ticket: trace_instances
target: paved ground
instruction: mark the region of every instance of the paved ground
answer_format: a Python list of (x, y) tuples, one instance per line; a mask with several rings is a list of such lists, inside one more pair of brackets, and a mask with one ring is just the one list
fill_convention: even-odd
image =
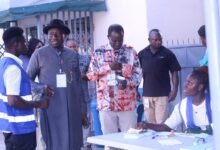
[(5, 148), (4, 143), (4, 139), (2, 133), (0, 131), (0, 150), (4, 150)]
[[(5, 149), (4, 138), (2, 133), (0, 131), (0, 150), (4, 150)], [(38, 128), (37, 133), (37, 142), (40, 143), (40, 135), (39, 137), (40, 132)], [(42, 145), (40, 144), (38, 144), (38, 146), (36, 150), (43, 150)]]
[[(37, 141), (38, 145), (36, 150), (43, 150), (42, 143), (41, 145), (40, 137), (41, 137), (39, 129), (37, 129)], [(1, 132), (0, 133), (0, 150), (4, 150), (5, 148), (4, 142), (4, 138)], [(103, 150), (103, 148), (97, 148), (93, 146), (92, 145), (92, 150)], [(83, 149), (81, 150), (90, 150), (85, 148)]]

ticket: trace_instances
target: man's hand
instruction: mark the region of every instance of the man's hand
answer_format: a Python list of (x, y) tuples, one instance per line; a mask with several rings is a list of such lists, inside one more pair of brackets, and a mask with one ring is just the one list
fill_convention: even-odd
[(139, 91), (137, 90), (139, 89), (136, 90), (137, 94), (137, 102), (142, 102), (142, 98), (141, 100), (142, 97)]
[(49, 107), (49, 100), (48, 99), (44, 99), (39, 101), (38, 102), (38, 108), (45, 109)]
[(137, 129), (147, 129), (148, 127), (147, 128), (147, 123), (145, 122), (139, 122), (137, 125)]
[(54, 94), (54, 89), (51, 87), (47, 85), (44, 87), (44, 95), (49, 96), (53, 96)]
[(83, 80), (88, 81), (89, 81), (89, 80), (86, 74), (82, 74), (81, 76)]
[(168, 102), (170, 102), (174, 100), (177, 94), (179, 81), (178, 74), (178, 73), (179, 72), (175, 71), (171, 73), (172, 86), (173, 88), (170, 92), (168, 96)]
[(177, 92), (172, 90), (173, 91), (170, 91), (168, 98), (168, 102), (170, 102), (174, 100), (176, 96)]
[(35, 107), (38, 108), (45, 109), (49, 107), (49, 99), (44, 97), (44, 99), (43, 97), (40, 101), (36, 101), (35, 104), (36, 104)]
[(118, 88), (121, 90), (124, 90), (127, 86), (127, 81), (125, 80), (117, 80), (118, 84)]
[(90, 123), (86, 114), (83, 114), (82, 117), (82, 124), (85, 129), (89, 128), (90, 124)]
[(110, 64), (111, 71), (112, 70), (116, 70), (114, 71), (118, 70), (121, 70), (122, 68), (122, 63), (114, 62)]

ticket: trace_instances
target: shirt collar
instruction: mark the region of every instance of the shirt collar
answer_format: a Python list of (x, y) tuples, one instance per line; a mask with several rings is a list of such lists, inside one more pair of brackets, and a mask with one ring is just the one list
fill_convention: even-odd
[(21, 66), (23, 65), (23, 63), (21, 59), (14, 55), (10, 53), (6, 52), (4, 52), (4, 56), (2, 57), (8, 57), (14, 60)]
[(154, 53), (151, 52), (150, 46), (149, 44), (146, 48), (148, 51), (149, 52), (153, 55), (155, 55), (159, 53), (159, 52), (165, 48), (164, 46), (160, 46), (158, 50)]
[(63, 52), (65, 47), (63, 44), (59, 49), (57, 48), (55, 48), (50, 45), (49, 46), (50, 48), (54, 50), (56, 51), (54, 52)]

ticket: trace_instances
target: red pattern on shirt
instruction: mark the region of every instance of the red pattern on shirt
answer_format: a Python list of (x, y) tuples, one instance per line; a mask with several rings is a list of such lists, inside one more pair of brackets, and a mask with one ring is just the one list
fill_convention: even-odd
[[(114, 52), (109, 45), (105, 45), (107, 46), (102, 46), (101, 48), (96, 50), (92, 56), (92, 58), (90, 64), (89, 71), (87, 75), (90, 80), (96, 80), (97, 102), (97, 106), (99, 110), (110, 111), (125, 111), (134, 110), (136, 106), (137, 95), (136, 92), (136, 88), (139, 84), (141, 82), (142, 74), (139, 60), (138, 59), (137, 54), (133, 48), (124, 46), (119, 50), (119, 54), (115, 56)], [(122, 58), (128, 62), (122, 63), (122, 71), (121, 73), (124, 78), (125, 76), (125, 78), (127, 82), (127, 86), (124, 90), (120, 90), (117, 86), (112, 86), (108, 85), (108, 81), (107, 76), (110, 74), (115, 74), (115, 71), (112, 71), (109, 65), (110, 63), (116, 59), (116, 57), (121, 57)]]

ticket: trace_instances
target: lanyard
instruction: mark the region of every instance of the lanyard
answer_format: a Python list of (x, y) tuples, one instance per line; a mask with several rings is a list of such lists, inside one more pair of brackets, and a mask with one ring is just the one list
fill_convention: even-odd
[(61, 57), (62, 53), (62, 51), (57, 51), (56, 53), (57, 55), (59, 68), (59, 72), (62, 73), (63, 71), (63, 65), (62, 67), (63, 61)]

